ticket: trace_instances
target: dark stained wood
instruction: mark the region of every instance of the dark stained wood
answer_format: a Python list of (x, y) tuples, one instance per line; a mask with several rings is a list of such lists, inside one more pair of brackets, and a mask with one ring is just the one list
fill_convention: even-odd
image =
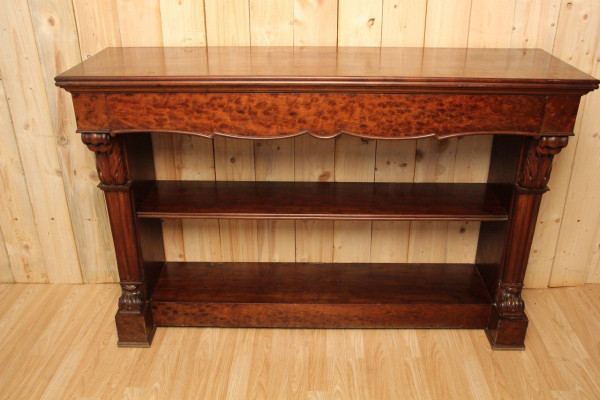
[(491, 301), (475, 267), (467, 264), (317, 264), (295, 263), (167, 263), (152, 296), (153, 313), (157, 324), (206, 326), (299, 327), (447, 327), (481, 328), (485, 326), (489, 317)]
[[(120, 346), (148, 347), (152, 340), (155, 328), (149, 303), (149, 298), (165, 260), (160, 220), (137, 220), (135, 204), (135, 193), (140, 193), (143, 185), (132, 186), (132, 180), (139, 179), (147, 180), (155, 178), (153, 164), (147, 153), (152, 154), (152, 146), (149, 135), (138, 135), (134, 144), (131, 137), (113, 137), (106, 133), (82, 133), (82, 141), (95, 153), (98, 173), (101, 182), (100, 187), (104, 190), (119, 271), (122, 294), (118, 301), (119, 308), (115, 317)], [(130, 162), (138, 165), (142, 162), (146, 163), (146, 168), (130, 167)]]
[[(211, 47), (207, 48), (137, 48), (107, 49), (55, 78), (58, 85), (71, 92), (81, 139), (95, 153), (98, 173), (106, 197), (122, 288), (116, 320), (120, 346), (149, 347), (156, 326), (295, 327), (448, 327), (485, 329), (493, 348), (522, 349), (528, 322), (521, 292), (541, 198), (549, 181), (553, 158), (567, 143), (573, 129), (581, 96), (598, 87), (598, 80), (540, 50), (498, 49)], [(361, 183), (155, 182), (150, 132), (264, 139), (282, 138), (305, 134), (328, 139), (346, 133), (368, 139), (445, 138), (470, 135), (495, 134), (488, 184), (367, 184)], [(200, 218), (482, 220), (476, 264), (353, 264), (165, 263), (160, 218)]]
[(72, 91), (187, 91), (274, 91), (278, 92), (331, 91), (357, 91), (377, 93), (425, 91), (446, 93), (451, 92), (564, 92), (583, 94), (597, 87), (597, 80), (541, 50), (533, 49), (485, 49), (308, 47), (304, 48), (284, 47), (225, 47), (189, 48), (109, 48), (58, 76), (56, 80), (60, 86)]
[(317, 137), (330, 138), (345, 133), (367, 138), (449, 137), (470, 134), (508, 133), (528, 135), (539, 134), (546, 100), (545, 96), (503, 95), (438, 95), (406, 94), (384, 95), (379, 94), (267, 93), (220, 93), (216, 94), (190, 93), (131, 93), (106, 95), (110, 119), (110, 129), (115, 133), (138, 131), (186, 132), (208, 137), (219, 135), (257, 139), (289, 137), (307, 133)]
[(347, 183), (311, 182), (227, 182), (157, 181), (155, 186), (148, 194), (138, 209), (137, 215), (144, 218), (290, 219), (349, 220), (474, 220), (479, 221), (506, 220), (509, 216), (487, 184), (414, 183)]

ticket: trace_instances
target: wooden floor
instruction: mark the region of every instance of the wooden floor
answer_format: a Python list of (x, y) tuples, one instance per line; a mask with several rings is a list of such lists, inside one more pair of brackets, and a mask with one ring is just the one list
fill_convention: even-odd
[(600, 284), (582, 287), (525, 291), (524, 295), (531, 323), (526, 342), (527, 350), (514, 352), (491, 351), (483, 331), (433, 330), (310, 330), (159, 328), (151, 349), (117, 349), (113, 319), (119, 290), (118, 285), (0, 285), (0, 398), (5, 399), (220, 399), (266, 398), (271, 399), (397, 399), (402, 398), (465, 399), (600, 398)]

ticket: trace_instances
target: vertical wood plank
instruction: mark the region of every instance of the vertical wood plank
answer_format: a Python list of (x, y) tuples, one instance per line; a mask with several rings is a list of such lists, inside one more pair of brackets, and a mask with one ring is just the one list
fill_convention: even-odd
[(250, 46), (249, 9), (248, 0), (231, 0), (227, 1), (215, 0), (205, 0), (206, 28), (207, 44), (210, 46)]
[[(427, 0), (383, 0), (382, 36), (381, 41), (381, 46), (423, 46), (425, 37), (425, 26), (427, 6)], [(376, 147), (375, 182), (414, 182), (416, 141), (392, 141), (378, 140)], [(371, 256), (371, 262), (407, 262), (409, 242), (410, 222), (388, 221), (377, 221), (372, 223)]]
[(425, 31), (425, 24), (427, 8), (427, 0), (384, 0), (383, 3), (381, 46), (395, 46), (418, 47), (423, 46)]
[[(212, 141), (206, 139), (182, 135), (174, 135), (170, 137), (154, 138), (155, 146), (163, 146), (162, 151), (157, 148), (155, 164), (174, 174), (163, 179), (192, 180), (214, 180), (215, 178)], [(221, 261), (221, 252), (218, 221), (214, 220), (168, 220), (163, 222), (163, 232), (166, 244), (167, 259), (174, 260), (197, 261)], [(160, 16), (163, 45), (168, 46), (206, 46), (206, 39), (204, 1), (184, 0), (176, 2), (165, 0), (160, 0)]]
[(50, 282), (69, 282), (78, 283), (82, 281), (81, 273), (62, 177), (62, 171), (57, 152), (57, 144), (53, 132), (49, 106), (46, 97), (44, 83), (29, 11), (26, 1), (20, 0), (3, 4), (3, 10), (0, 14), (0, 66), (18, 145), (39, 236)]
[(107, 47), (117, 47), (121, 46), (121, 41), (116, 0), (73, 0), (73, 7), (77, 25), (77, 30), (79, 41), (79, 45), (82, 59), (86, 59), (97, 53)]
[(339, 0), (338, 21), (338, 46), (379, 46), (381, 42), (382, 12), (382, 0), (365, 0), (360, 2), (349, 0)]
[[(265, 181), (294, 181), (294, 142), (292, 138), (282, 140), (267, 140), (254, 143), (255, 174), (256, 180)], [(295, 221), (282, 221), (266, 220), (257, 222), (258, 256), (259, 261), (284, 261), (291, 262), (295, 261)]]
[[(255, 173), (252, 141), (218, 137), (214, 141), (216, 179), (231, 181), (255, 181)], [(222, 261), (258, 261), (257, 220), (219, 220), (221, 244)]]
[[(294, 17), (293, 0), (279, 0), (272, 2), (266, 2), (259, 0), (250, 0), (250, 41), (253, 46), (293, 46), (294, 40), (294, 32), (293, 21)], [(294, 142), (292, 138), (287, 140), (270, 140), (254, 142), (255, 179), (261, 181), (294, 181)], [(295, 261), (295, 221), (284, 221), (266, 220), (257, 222), (258, 261)]]
[[(416, 141), (412, 140), (391, 141), (377, 140), (375, 175), (375, 182), (413, 182), (414, 178)], [(410, 222), (400, 221), (373, 221), (372, 226), (371, 251), (371, 262), (408, 262), (408, 251)]]
[[(208, 46), (250, 46), (249, 7), (248, 0), (233, 0), (229, 1), (205, 0), (205, 6), (207, 41)], [(254, 154), (252, 141), (220, 138), (214, 138), (215, 172), (217, 180), (255, 180), (254, 163)], [(258, 261), (257, 221), (220, 220), (219, 224), (221, 247), (222, 261)]]
[[(338, 0), (294, 0), (294, 46), (335, 46), (337, 42)], [(335, 141), (318, 139), (305, 135), (294, 139), (294, 181), (333, 181), (334, 175), (334, 157)], [(296, 221), (295, 241), (297, 262), (333, 262), (333, 221)]]
[[(425, 46), (436, 47), (466, 47), (468, 40), (471, 6), (471, 0), (459, 0), (452, 2), (437, 0), (428, 0), (426, 21)], [(422, 139), (417, 141), (415, 172), (415, 182), (452, 182), (454, 178), (454, 171), (457, 143), (456, 138), (437, 142), (433, 139)], [(448, 230), (448, 222), (411, 222), (410, 227), (409, 249), (408, 262), (442, 262), (446, 260)]]
[(112, 246), (107, 212), (102, 191), (96, 187), (95, 170), (95, 162), (93, 154), (86, 147), (82, 146), (75, 132), (77, 128), (70, 94), (54, 85), (55, 76), (82, 61), (81, 57), (72, 2), (65, 0), (28, 0), (42, 71), (54, 134), (57, 138), (59, 159), (61, 164), (64, 185), (84, 282), (93, 283), (118, 281), (118, 275), (114, 250)]
[(0, 78), (0, 124), (1, 128), (0, 133), (0, 205), (0, 226), (4, 235), (4, 241), (10, 262), (12, 274), (17, 283), (48, 283), (48, 275), (43, 255), (42, 246), (38, 234), (18, 147), (3, 82)]
[[(359, 2), (344, 0), (340, 0), (338, 14), (338, 46), (381, 46), (382, 13), (383, 0), (371, 0)], [(374, 182), (375, 157), (377, 142), (373, 140), (364, 140), (346, 135), (342, 135), (336, 139), (335, 148), (335, 182)], [(371, 257), (371, 237), (372, 223), (367, 221), (335, 221), (333, 238), (334, 244), (333, 258), (334, 262), (369, 262)]]
[[(295, 181), (311, 181), (332, 182), (334, 178), (335, 164), (334, 152), (335, 146), (335, 140), (317, 139), (307, 135), (294, 138), (295, 164), (294, 169)], [(310, 221), (298, 220), (296, 224), (296, 262), (333, 262), (333, 221)]]
[[(160, 0), (126, 0), (118, 2), (118, 15), (122, 46), (163, 46), (163, 39)], [(177, 180), (178, 173), (175, 163), (175, 150), (172, 136), (168, 134), (152, 134), (152, 138), (156, 178), (160, 180)], [(165, 247), (166, 260), (179, 261), (185, 260), (185, 250), (182, 224), (180, 220), (174, 219), (163, 220), (163, 239), (169, 245)]]
[(151, 46), (163, 46), (161, 17), (160, 10), (160, 4), (159, 0), (119, 0), (117, 3), (118, 16), (122, 45), (126, 47), (138, 46), (142, 47)]
[(178, 0), (177, 2), (170, 0), (160, 0), (160, 12), (162, 33), (162, 37), (164, 46), (205, 46), (206, 42), (204, 4), (203, 0)]
[(509, 46), (513, 29), (513, 22), (515, 11), (515, 0), (498, 0), (493, 2), (478, 0), (473, 0), (471, 9), (468, 42), (468, 47), (481, 48), (505, 48)]
[[(422, 139), (417, 142), (415, 173), (415, 182), (452, 182), (454, 178), (454, 170), (457, 141), (452, 139), (439, 141), (434, 139)], [(444, 262), (446, 257), (446, 247), (448, 222), (412, 222), (410, 228), (409, 253), (408, 262)]]
[[(582, 114), (575, 159), (573, 164), (556, 252), (551, 275), (550, 286), (564, 286), (583, 285), (586, 281), (588, 274), (588, 269), (595, 268), (592, 264), (595, 235), (600, 219), (600, 182), (596, 179), (590, 179), (590, 172), (600, 170), (600, 103), (600, 95), (596, 91), (587, 95), (585, 106)], [(597, 79), (600, 75), (600, 63), (598, 59), (594, 64), (593, 74)], [(600, 40), (595, 51), (596, 57), (600, 56)], [(596, 25), (597, 37), (600, 37), (600, 25)]]
[(469, 31), (469, 25), (471, 6), (471, 0), (457, 0), (453, 1), (441, 0), (428, 0), (427, 5), (427, 10), (425, 40), (425, 46), (430, 47), (466, 47)]
[[(215, 171), (212, 140), (203, 138), (185, 135), (173, 135), (174, 161), (176, 173), (175, 180), (190, 180), (215, 181)], [(186, 219), (181, 221), (181, 227), (183, 247), (181, 258), (187, 261), (210, 261), (215, 262), (221, 260), (221, 250), (219, 230), (219, 224), (217, 220)], [(177, 248), (176, 244), (172, 247)], [(168, 247), (172, 244), (168, 243)]]
[[(474, 137), (462, 137), (457, 140), (456, 157), (454, 169), (454, 177), (453, 181), (459, 183), (482, 183), (487, 181), (491, 150), (492, 136), (476, 136)], [(446, 261), (460, 263), (473, 263), (476, 255), (480, 223), (476, 222), (457, 221), (448, 223), (448, 232), (446, 256)]]
[(560, 8), (561, 0), (516, 0), (513, 25), (510, 47), (515, 48), (540, 48), (551, 53), (555, 38)]
[[(477, 48), (504, 48), (509, 47), (515, 6), (515, 0), (503, 0), (494, 2), (473, 1), (471, 11), (469, 33), (467, 46)], [(454, 170), (454, 182), (470, 183), (485, 182), (488, 174), (493, 136), (464, 137), (457, 140), (456, 155)], [(448, 227), (446, 262), (464, 262), (471, 263), (475, 261), (480, 224), (475, 222), (449, 222)]]
[[(362, 139), (346, 135), (342, 135), (336, 139), (335, 152), (335, 182), (373, 182), (375, 165), (376, 141)], [(371, 257), (371, 231), (372, 223), (368, 221), (334, 221), (334, 251), (333, 256), (334, 262), (369, 262)]]
[(14, 278), (12, 274), (9, 257), (8, 258), (7, 250), (5, 246), (4, 237), (1, 230), (0, 233), (0, 283), (14, 283)]
[(596, 227), (596, 231), (593, 237), (592, 243), (592, 247), (590, 256), (590, 260), (588, 273), (586, 279), (586, 283), (600, 283), (600, 219)]
[[(525, 283), (529, 287), (546, 287), (550, 281), (564, 209), (573, 162), (578, 147), (583, 111), (586, 107), (587, 97), (583, 98), (574, 130), (575, 136), (570, 138), (569, 145), (554, 158), (551, 178), (549, 183), (550, 191), (543, 196), (533, 241)], [(600, 21), (600, 15), (594, 11), (594, 1), (562, 1), (554, 47), (552, 52), (555, 56), (587, 73), (591, 73), (593, 65)], [(552, 280), (559, 282), (563, 280), (563, 272), (553, 276)]]
[(335, 46), (337, 42), (337, 20), (338, 0), (294, 0), (294, 46)]
[(249, 0), (250, 26), (250, 41), (252, 46), (292, 46), (294, 42), (294, 31), (293, 27), (294, 21), (294, 15), (293, 0), (278, 0), (266, 2), (262, 0)]

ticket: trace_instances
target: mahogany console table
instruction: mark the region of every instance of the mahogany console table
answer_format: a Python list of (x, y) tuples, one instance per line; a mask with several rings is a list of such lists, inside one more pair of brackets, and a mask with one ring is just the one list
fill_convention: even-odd
[[(71, 91), (81, 140), (95, 153), (101, 189), (105, 192), (122, 288), (116, 320), (120, 346), (149, 346), (156, 326), (389, 328), (485, 328), (493, 348), (523, 348), (527, 323), (521, 292), (541, 197), (547, 188), (553, 156), (566, 146), (572, 131), (581, 96), (598, 87), (598, 81), (540, 50), (383, 48), (109, 48), (55, 78), (58, 86)], [(448, 138), (469, 135), (494, 135), (488, 184), (389, 183), (192, 182), (156, 181), (150, 132), (167, 132), (174, 135), (225, 136), (247, 139), (287, 138), (306, 133), (324, 139), (346, 134), (372, 139)], [(465, 220), (482, 221), (475, 264), (430, 264), (186, 263), (165, 261), (160, 220), (165, 218), (404, 220)]]

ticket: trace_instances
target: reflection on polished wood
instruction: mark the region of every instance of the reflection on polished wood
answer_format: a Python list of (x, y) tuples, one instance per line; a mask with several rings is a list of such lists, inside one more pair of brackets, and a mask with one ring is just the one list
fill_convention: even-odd
[(288, 91), (307, 85), (344, 87), (355, 86), (367, 91), (380, 92), (385, 85), (399, 88), (432, 86), (439, 91), (445, 85), (462, 89), (492, 88), (549, 89), (589, 90), (597, 81), (540, 49), (487, 49), (336, 47), (188, 47), (183, 48), (109, 48), (60, 75), (56, 80), (64, 87), (89, 89), (91, 81), (99, 87), (121, 86), (142, 87), (152, 83), (162, 86), (189, 86), (203, 84), (216, 87), (229, 85), (255, 87), (277, 87), (284, 83)]
[(449, 220), (497, 221), (508, 220), (508, 215), (490, 185), (480, 184), (420, 183), (379, 183), (277, 182), (230, 182), (158, 181), (141, 203), (137, 213), (139, 217), (150, 218), (290, 219), (333, 220)]
[(227, 399), (331, 399), (335, 398), (386, 399), (499, 399), (600, 398), (600, 301), (600, 284), (582, 287), (523, 291), (531, 321), (524, 352), (492, 352), (481, 330), (372, 330), (159, 328), (151, 349), (124, 349), (115, 347), (116, 333), (112, 320), (116, 301), (121, 291), (119, 285), (0, 285), (0, 399)]

